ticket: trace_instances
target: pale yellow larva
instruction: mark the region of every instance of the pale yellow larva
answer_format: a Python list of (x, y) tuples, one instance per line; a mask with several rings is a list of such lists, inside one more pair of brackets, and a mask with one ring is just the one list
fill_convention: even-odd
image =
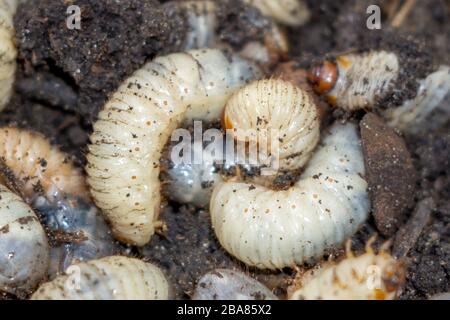
[(28, 203), (32, 202), (37, 194), (36, 190), (42, 188), (44, 195), (50, 200), (62, 194), (69, 194), (76, 195), (80, 197), (89, 198), (84, 178), (80, 170), (74, 167), (68, 157), (57, 148), (53, 146), (41, 135), (13, 127), (4, 127), (0, 129), (0, 157), (4, 160), (7, 167), (12, 170), (16, 178), (23, 184), (23, 191)]
[(391, 90), (399, 74), (399, 61), (397, 56), (394, 52), (380, 51), (370, 51), (365, 53), (349, 54), (338, 56), (334, 62), (326, 61), (318, 66), (314, 66), (311, 70), (310, 79), (315, 86), (315, 90), (319, 93), (323, 93), (332, 105), (351, 111), (364, 108), (365, 109), (372, 109), (378, 100), (385, 97)]
[(33, 210), (18, 196), (2, 185), (0, 185), (0, 291), (7, 292), (18, 295), (27, 294), (29, 290), (33, 290), (46, 275), (49, 264), (49, 247), (45, 232)]
[(303, 299), (306, 300), (392, 300), (397, 298), (404, 282), (405, 269), (402, 262), (398, 261), (389, 254), (383, 250), (379, 254), (375, 254), (371, 248), (368, 248), (366, 253), (355, 258), (349, 251), (346, 258), (337, 264), (331, 263), (321, 268), (317, 271), (304, 275), (304, 280), (301, 280), (301, 287), (293, 292), (290, 299), (295, 300)]
[(184, 120), (195, 119), (209, 120), (218, 119), (229, 96), (238, 88), (261, 75), (257, 67), (235, 55), (214, 49), (204, 49), (172, 54), (158, 58), (147, 64), (124, 82), (99, 114), (91, 139), (86, 168), (91, 192), (97, 205), (101, 208), (110, 222), (116, 238), (130, 244), (143, 245), (149, 241), (155, 230), (155, 224), (158, 218), (161, 200), (159, 175), (160, 171), (159, 162), (163, 148), (173, 130)]
[(304, 24), (309, 20), (310, 16), (310, 12), (308, 7), (306, 3), (302, 0), (243, 0), (247, 3), (257, 8), (265, 15), (273, 18), (279, 23), (291, 26), (300, 26)]
[(348, 123), (344, 125), (335, 124), (317, 151), (313, 155), (300, 179), (294, 186), (287, 190), (278, 191), (249, 183), (227, 182), (216, 185), (211, 198), (210, 211), (215, 233), (221, 244), (228, 252), (248, 265), (260, 268), (277, 269), (294, 266), (312, 258), (321, 256), (328, 249), (340, 245), (357, 231), (359, 227), (366, 219), (370, 208), (366, 182), (363, 178), (365, 170), (360, 142), (356, 128), (353, 124)]
[(15, 45), (15, 31), (13, 21), (13, 17), (16, 11), (18, 4), (22, 1), (18, 0), (0, 0), (0, 111), (5, 107), (11, 97), (16, 66), (17, 49)]
[[(255, 81), (236, 92), (227, 103), (224, 114), (224, 122), (226, 129), (235, 129), (232, 133), (236, 140), (240, 140), (239, 129), (253, 134), (248, 136), (244, 134), (243, 138), (254, 140), (253, 142), (267, 145), (267, 155), (278, 153), (279, 170), (293, 170), (302, 167), (309, 159), (319, 139), (320, 133), (320, 125), (315, 104), (309, 94), (289, 82), (279, 79), (265, 80)], [(271, 150), (271, 139), (277, 139), (276, 150)], [(271, 136), (271, 129), (276, 130), (275, 136)]]
[(75, 264), (70, 267), (68, 274), (62, 275), (50, 282), (44, 284), (32, 295), (31, 299), (36, 300), (165, 300), (169, 298), (169, 285), (162, 271), (154, 265), (137, 259), (120, 256), (111, 256), (104, 258), (90, 261), (86, 263)]

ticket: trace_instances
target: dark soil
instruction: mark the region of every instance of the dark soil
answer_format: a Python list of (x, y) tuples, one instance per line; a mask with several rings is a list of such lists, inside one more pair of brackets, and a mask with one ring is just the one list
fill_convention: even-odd
[[(92, 121), (107, 98), (127, 76), (157, 54), (176, 51), (182, 45), (184, 37), (182, 17), (167, 19), (168, 13), (154, 0), (143, 1), (137, 0), (122, 1), (106, 0), (39, 0), (20, 7), (15, 20), (19, 50), (19, 66), (16, 77), (16, 92), (7, 109), (0, 116), (0, 124), (13, 124), (41, 132), (73, 157), (80, 167), (85, 163), (85, 152)], [(409, 75), (422, 75), (439, 63), (449, 63), (450, 35), (450, 5), (444, 0), (418, 1), (410, 14), (398, 30), (392, 31), (388, 26), (392, 16), (389, 1), (331, 0), (307, 0), (312, 11), (312, 21), (301, 28), (288, 30), (292, 50), (290, 58), (301, 66), (318, 59), (351, 49), (359, 49), (379, 43), (389, 35), (394, 34), (393, 39), (402, 39), (406, 33), (414, 46), (398, 42), (405, 55), (426, 51), (432, 52), (432, 56), (420, 55), (420, 64), (413, 63), (404, 71)], [(450, 125), (425, 137), (407, 136), (405, 140), (419, 176), (415, 194), (410, 195), (414, 202), (430, 197), (434, 199), (436, 207), (418, 239), (405, 258), (408, 266), (407, 282), (401, 299), (424, 299), (433, 294), (450, 290)], [(242, 269), (257, 277), (282, 297), (293, 274), (289, 270), (275, 274), (250, 270), (223, 251), (214, 236), (208, 212), (168, 203), (161, 216), (169, 228), (164, 235), (155, 235), (149, 245), (133, 252), (158, 264), (166, 270), (174, 289), (174, 298), (188, 298), (199, 276), (220, 266)], [(255, 26), (249, 24), (255, 12), (243, 10), (239, 5), (230, 5), (221, 11), (219, 32), (222, 38), (237, 47), (248, 37), (257, 37)], [(382, 7), (382, 31), (370, 31), (365, 27), (367, 5), (377, 3)], [(65, 27), (66, 9), (71, 2), (82, 6), (82, 30), (70, 30)], [(362, 251), (366, 240), (377, 231), (374, 220), (370, 219), (353, 240), (355, 251)], [(408, 218), (413, 211), (412, 207), (405, 214)], [(387, 238), (379, 237), (378, 245)], [(358, 121), (362, 115), (356, 115)]]

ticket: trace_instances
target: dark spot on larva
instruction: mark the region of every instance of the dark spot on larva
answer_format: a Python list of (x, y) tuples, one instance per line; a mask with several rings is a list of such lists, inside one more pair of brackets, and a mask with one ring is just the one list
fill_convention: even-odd
[(41, 167), (46, 167), (47, 165), (47, 161), (45, 159), (41, 159), (40, 162)]
[(9, 224), (6, 225), (1, 228), (0, 229), (0, 234), (5, 234), (9, 232)]
[(257, 188), (253, 185), (250, 185), (249, 190), (250, 191), (254, 190), (255, 189)]
[(32, 216), (28, 216), (26, 217), (22, 217), (16, 220), (19, 224), (24, 225), (25, 225), (32, 221), (38, 221), (36, 217)]

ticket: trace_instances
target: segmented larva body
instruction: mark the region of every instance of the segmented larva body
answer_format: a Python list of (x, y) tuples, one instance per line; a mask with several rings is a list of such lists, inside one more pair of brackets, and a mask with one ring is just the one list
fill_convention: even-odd
[(15, 176), (23, 185), (23, 192), (27, 198), (27, 202), (32, 202), (36, 196), (36, 190), (40, 186), (47, 198), (51, 200), (62, 194), (70, 194), (88, 198), (88, 191), (82, 174), (80, 170), (76, 169), (66, 155), (53, 146), (41, 135), (11, 127), (0, 128), (0, 157), (4, 160), (6, 165), (12, 170)]
[(17, 51), (14, 40), (15, 36), (15, 31), (13, 22), (13, 18), (20, 0), (0, 0), (0, 111), (5, 107), (9, 100), (12, 93), (16, 64)]
[(370, 249), (366, 253), (358, 257), (348, 254), (348, 257), (337, 264), (331, 264), (326, 266), (311, 274), (306, 274), (301, 288), (295, 291), (289, 299), (293, 300), (392, 300), (397, 298), (404, 282), (404, 276), (405, 272), (403, 263), (395, 259), (389, 254), (383, 251), (378, 254), (376, 254)]
[(33, 295), (31, 299), (36, 300), (166, 300), (169, 296), (169, 288), (168, 283), (162, 271), (157, 267), (152, 264), (144, 262), (138, 259), (119, 256), (113, 256), (74, 265), (70, 267), (70, 274), (62, 275), (50, 282), (43, 284)]
[(384, 51), (370, 51), (365, 53), (351, 54), (343, 55), (336, 58), (335, 62), (325, 61), (322, 65), (313, 67), (310, 75), (310, 79), (315, 86), (315, 90), (319, 93), (323, 93), (331, 104), (344, 109), (351, 111), (363, 108), (370, 109), (375, 106), (378, 101), (386, 96), (391, 90), (399, 74), (399, 60), (395, 53)]
[(247, 3), (259, 9), (264, 15), (269, 16), (273, 18), (279, 23), (291, 26), (299, 26), (305, 24), (309, 20), (310, 16), (310, 12), (308, 7), (303, 0), (243, 0)]
[(356, 127), (349, 123), (345, 125), (335, 124), (307, 165), (299, 181), (288, 190), (278, 191), (246, 183), (226, 182), (216, 186), (211, 197), (210, 210), (214, 230), (222, 246), (231, 254), (248, 265), (260, 268), (279, 269), (300, 264), (311, 258), (320, 256), (329, 248), (340, 245), (344, 240), (353, 235), (368, 216), (369, 204), (366, 181), (362, 177), (365, 171), (361, 147)]
[(0, 185), (0, 291), (16, 294), (25, 293), (37, 286), (39, 282), (46, 276), (49, 263), (49, 247), (45, 233), (36, 215), (30, 207), (18, 196), (2, 185)]
[[(227, 103), (224, 114), (224, 124), (227, 129), (235, 129), (232, 133), (236, 140), (240, 140), (240, 130), (251, 132), (249, 136), (244, 134), (243, 138), (251, 140), (256, 143), (267, 146), (267, 155), (274, 155), (278, 152), (279, 170), (293, 170), (302, 167), (309, 159), (319, 139), (320, 133), (320, 125), (317, 113), (317, 109), (311, 97), (303, 90), (289, 82), (279, 79), (256, 81), (246, 86), (234, 94)], [(275, 146), (276, 150), (271, 150), (272, 139), (278, 140)], [(276, 130), (276, 135), (272, 137), (271, 130)]]
[(121, 86), (99, 114), (91, 139), (87, 161), (88, 180), (95, 202), (102, 210), (111, 223), (115, 236), (125, 242), (142, 246), (147, 243), (155, 230), (155, 223), (158, 218), (161, 200), (159, 175), (160, 171), (159, 162), (162, 150), (171, 133), (184, 120), (195, 119), (210, 120), (219, 118), (226, 101), (231, 94), (250, 80), (260, 77), (260, 71), (252, 64), (234, 55), (226, 55), (223, 51), (212, 49), (203, 49), (169, 55), (157, 58), (140, 69)]
[(384, 113), (389, 125), (398, 129), (404, 132), (415, 133), (419, 133), (430, 129), (434, 129), (446, 123), (450, 118), (450, 112), (449, 103), (445, 103), (443, 99), (450, 98), (450, 67), (443, 65), (424, 79), (421, 80), (416, 97), (406, 101), (399, 107), (391, 109), (387, 109)]

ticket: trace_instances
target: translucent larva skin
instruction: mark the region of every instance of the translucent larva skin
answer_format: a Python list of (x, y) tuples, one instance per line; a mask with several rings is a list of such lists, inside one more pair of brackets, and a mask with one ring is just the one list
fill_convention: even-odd
[(300, 179), (292, 188), (282, 191), (271, 190), (267, 188), (246, 183), (226, 182), (216, 186), (211, 198), (210, 211), (214, 230), (222, 246), (231, 254), (248, 265), (260, 268), (279, 269), (303, 263), (308, 259), (320, 256), (329, 248), (340, 245), (343, 241), (355, 233), (368, 216), (369, 204), (366, 181), (362, 177), (365, 171), (362, 152), (356, 128), (352, 123), (347, 125), (335, 124), (307, 165)]
[(158, 218), (161, 200), (159, 174), (159, 161), (162, 150), (170, 134), (183, 120), (202, 119), (206, 121), (219, 118), (226, 101), (231, 94), (250, 80), (260, 77), (260, 72), (254, 65), (234, 55), (227, 56), (223, 51), (212, 49), (203, 49), (169, 55), (157, 58), (140, 69), (121, 86), (99, 114), (91, 139), (86, 168), (91, 192), (97, 205), (101, 208), (111, 224), (115, 235), (119, 240), (140, 246), (146, 244), (155, 231), (155, 222)]
[(217, 269), (206, 274), (200, 278), (196, 287), (192, 300), (278, 300), (278, 298), (266, 287), (263, 284), (241, 272), (227, 269)]
[[(224, 122), (227, 129), (251, 130), (260, 137), (249, 137), (254, 141), (267, 146), (270, 154), (279, 153), (279, 170), (293, 170), (302, 167), (309, 159), (319, 139), (320, 124), (318, 118), (317, 109), (312, 99), (305, 91), (286, 81), (278, 79), (256, 81), (246, 86), (234, 94), (227, 103), (224, 114)], [(279, 140), (275, 150), (270, 149), (270, 140), (275, 138), (270, 136), (270, 129), (278, 130), (278, 135), (275, 139)], [(232, 132), (239, 141), (239, 130)]]
[(31, 297), (32, 300), (164, 300), (168, 299), (169, 293), (168, 283), (162, 271), (157, 267), (151, 264), (137, 259), (119, 256), (112, 256), (104, 258), (74, 265), (70, 267), (71, 273), (68, 275), (62, 275), (50, 282), (43, 284)]
[(325, 93), (326, 97), (331, 104), (349, 111), (353, 111), (359, 109), (370, 109), (374, 107), (379, 100), (383, 98), (389, 93), (397, 78), (399, 73), (399, 62), (396, 54), (385, 51), (371, 51), (366, 53), (354, 54), (349, 54), (337, 57), (335, 63), (337, 68), (338, 76), (336, 81), (332, 89)]
[(0, 185), (0, 291), (7, 292), (19, 295), (35, 288), (38, 284), (46, 275), (49, 263), (49, 247), (45, 233), (36, 215), (30, 207), (18, 196), (2, 185)]
[(404, 278), (404, 268), (402, 263), (394, 259), (390, 254), (383, 252), (379, 254), (375, 254), (372, 252), (368, 252), (358, 257), (350, 256), (337, 264), (333, 264), (324, 267), (306, 281), (305, 281), (300, 289), (295, 291), (289, 299), (293, 300), (392, 300), (398, 297)]
[(68, 243), (52, 248), (51, 253), (52, 259), (48, 275), (53, 276), (58, 272), (64, 271), (67, 266), (75, 262), (88, 260), (112, 254), (115, 248), (110, 230), (103, 218), (91, 201), (84, 177), (79, 169), (75, 168), (68, 156), (52, 145), (42, 136), (38, 134), (12, 127), (0, 128), (0, 155), (17, 180), (24, 194), (27, 203), (36, 208), (46, 226), (53, 231), (78, 234), (85, 240), (77, 243)]
[(20, 0), (0, 0), (0, 112), (5, 107), (9, 100), (12, 93), (16, 64), (17, 50), (14, 41), (15, 33), (13, 21), (13, 17), (15, 13)]
[(4, 159), (5, 163), (13, 172), (16, 178), (24, 185), (23, 191), (29, 203), (35, 199), (36, 193), (36, 186), (42, 187), (45, 197), (52, 200), (62, 194), (71, 194), (88, 198), (88, 191), (81, 171), (75, 168), (67, 156), (58, 149), (52, 146), (45, 138), (38, 134), (12, 127), (0, 128), (0, 156)]
[(292, 26), (300, 26), (304, 24), (309, 20), (310, 16), (310, 12), (308, 7), (303, 0), (243, 0), (253, 6), (254, 6), (260, 10), (264, 15), (274, 18), (278, 23), (287, 25)]
[(383, 113), (389, 125), (398, 129), (403, 132), (417, 134), (429, 130), (437, 128), (447, 122), (450, 118), (449, 104), (444, 102), (444, 99), (450, 99), (450, 67), (443, 65), (420, 82), (416, 97), (410, 100), (405, 101), (401, 106), (392, 109), (388, 109)]

